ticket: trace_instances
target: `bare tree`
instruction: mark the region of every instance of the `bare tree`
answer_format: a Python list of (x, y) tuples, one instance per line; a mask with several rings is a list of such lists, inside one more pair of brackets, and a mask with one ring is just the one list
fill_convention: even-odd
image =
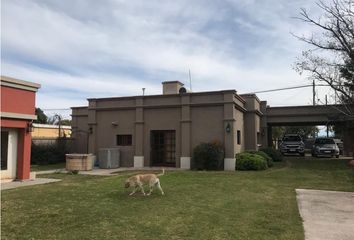
[(346, 106), (346, 114), (350, 116), (354, 116), (353, 103), (354, 105), (354, 0), (333, 0), (331, 3), (327, 4), (322, 1), (317, 2), (317, 6), (322, 11), (322, 16), (316, 19), (310, 15), (306, 9), (302, 8), (298, 19), (308, 24), (315, 26), (315, 29), (320, 31), (313, 32), (310, 36), (301, 36), (293, 35), (300, 40), (309, 44), (312, 48), (302, 52), (302, 57), (298, 59), (295, 65), (295, 69), (300, 73), (306, 72), (310, 74), (310, 79), (327, 84), (335, 91), (338, 99)]

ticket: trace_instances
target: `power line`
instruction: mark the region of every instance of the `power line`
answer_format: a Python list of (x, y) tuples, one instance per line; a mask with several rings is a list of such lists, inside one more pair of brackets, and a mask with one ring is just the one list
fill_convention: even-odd
[[(295, 89), (311, 87), (313, 87), (313, 84), (309, 84), (307, 85), (303, 85), (288, 87), (275, 89), (263, 90), (253, 92), (249, 93), (245, 93), (247, 94), (251, 94), (262, 93), (278, 91), (288, 90)], [(320, 86), (321, 87), (330, 87), (330, 85), (322, 84), (316, 84), (316, 87)], [(335, 86), (341, 86), (339, 85), (332, 85)]]
[(302, 86), (297, 86), (289, 87), (274, 89), (264, 90), (252, 92), (255, 94), (258, 93), (263, 93), (270, 92), (279, 91), (286, 90), (295, 89), (308, 87), (312, 87), (312, 85), (300, 85)]
[(46, 109), (41, 109), (47, 111), (60, 110), (58, 111), (65, 110), (71, 110), (71, 108), (51, 108), (53, 109), (50, 108)]

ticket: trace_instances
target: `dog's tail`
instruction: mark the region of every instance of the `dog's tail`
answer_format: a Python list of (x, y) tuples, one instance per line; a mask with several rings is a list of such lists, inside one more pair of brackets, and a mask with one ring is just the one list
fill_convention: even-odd
[(163, 176), (165, 173), (165, 169), (163, 167), (162, 172), (162, 173), (156, 175), (159, 176)]

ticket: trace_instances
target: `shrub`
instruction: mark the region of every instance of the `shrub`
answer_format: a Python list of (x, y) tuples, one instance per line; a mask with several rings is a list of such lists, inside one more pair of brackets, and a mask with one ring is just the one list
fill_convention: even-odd
[(246, 151), (247, 153), (256, 154), (261, 156), (267, 161), (267, 165), (268, 167), (272, 167), (273, 165), (273, 159), (266, 153), (262, 151)]
[(219, 170), (223, 169), (224, 151), (223, 145), (217, 142), (212, 142), (210, 143), (202, 143), (195, 147), (193, 151), (192, 164), (192, 169), (199, 170)]
[(268, 156), (272, 158), (274, 162), (279, 162), (283, 160), (283, 159), (282, 155), (280, 151), (275, 149), (271, 147), (267, 147), (269, 148), (264, 148), (260, 149), (260, 151), (265, 152)]
[(66, 160), (65, 155), (67, 153), (67, 149), (66, 145), (61, 143), (57, 144), (33, 144), (32, 142), (31, 153), (31, 164), (35, 164), (42, 165), (58, 163), (67, 161)]
[(267, 161), (261, 156), (257, 154), (255, 154), (244, 152), (245, 153), (240, 153), (236, 155), (236, 170), (263, 170), (267, 169)]

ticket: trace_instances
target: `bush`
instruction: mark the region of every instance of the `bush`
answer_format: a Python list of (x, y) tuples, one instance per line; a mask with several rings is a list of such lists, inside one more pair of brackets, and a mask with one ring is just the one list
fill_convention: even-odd
[(261, 156), (266, 160), (267, 164), (268, 167), (272, 167), (273, 165), (273, 159), (266, 153), (262, 151), (245, 151), (248, 153), (255, 154)]
[(279, 162), (283, 160), (283, 157), (280, 151), (270, 147), (266, 148), (259, 149), (261, 150), (259, 151), (265, 152), (268, 156), (272, 158), (274, 162)]
[(223, 170), (224, 150), (223, 145), (217, 142), (212, 142), (210, 143), (202, 143), (195, 147), (193, 152), (192, 163), (192, 169), (199, 170)]
[(67, 149), (65, 145), (66, 144), (43, 144), (45, 145), (37, 144), (33, 144), (32, 142), (31, 153), (31, 164), (44, 165), (49, 164), (53, 164), (63, 162), (67, 161), (66, 160), (65, 154), (67, 153)]
[(267, 161), (261, 156), (257, 154), (255, 154), (244, 152), (245, 153), (240, 153), (236, 155), (236, 170), (263, 170), (267, 169)]

